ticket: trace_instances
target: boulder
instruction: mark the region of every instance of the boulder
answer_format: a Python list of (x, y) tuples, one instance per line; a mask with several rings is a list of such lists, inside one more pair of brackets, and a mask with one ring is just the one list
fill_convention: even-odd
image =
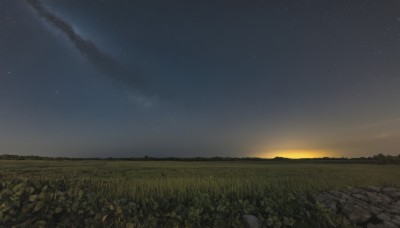
[(262, 227), (262, 223), (261, 222), (256, 216), (252, 215), (243, 215), (242, 218), (244, 222), (245, 223), (247, 228), (260, 228)]
[(359, 224), (364, 223), (369, 220), (372, 216), (372, 215), (368, 210), (355, 205), (351, 202), (341, 203), (343, 213), (344, 213), (351, 222), (355, 224)]

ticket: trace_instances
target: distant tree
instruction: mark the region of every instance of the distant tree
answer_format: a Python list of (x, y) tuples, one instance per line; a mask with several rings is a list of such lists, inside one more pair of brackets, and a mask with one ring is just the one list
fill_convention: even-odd
[(275, 160), (289, 160), (289, 158), (287, 158), (278, 156), (273, 159)]

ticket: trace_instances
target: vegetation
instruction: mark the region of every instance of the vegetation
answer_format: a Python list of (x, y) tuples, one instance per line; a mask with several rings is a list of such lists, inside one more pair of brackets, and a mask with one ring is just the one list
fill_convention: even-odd
[(14, 225), (28, 226), (34, 224), (45, 227), (103, 226), (108, 227), (244, 227), (240, 215), (245, 214), (257, 215), (266, 227), (326, 227), (343, 226), (342, 219), (315, 203), (311, 195), (328, 190), (374, 185), (400, 187), (400, 165), (303, 163), (256, 161), (215, 161), (211, 162), (189, 161), (119, 161), (97, 160), (0, 160), (0, 225), (7, 227)]
[[(255, 157), (244, 157), (240, 158), (236, 157), (209, 157), (211, 158), (203, 157), (190, 157), (186, 158), (178, 157), (151, 157), (147, 156), (141, 157), (119, 158), (107, 157), (109, 158), (80, 158), (58, 157), (47, 157), (31, 155), (26, 156), (14, 155), (4, 154), (0, 156), (0, 160), (117, 160), (140, 161), (258, 161), (277, 160), (281, 160), (281, 157), (277, 157), (274, 159), (266, 159)], [(288, 158), (283, 158), (286, 159)]]
[(185, 158), (179, 157), (152, 157), (146, 156), (142, 157), (120, 158), (114, 158), (110, 157), (106, 158), (79, 158), (57, 157), (46, 157), (30, 155), (26, 156), (3, 154), (5, 155), (0, 155), (0, 160), (54, 160), (58, 161), (63, 160), (101, 160), (124, 161), (265, 161), (272, 161), (270, 162), (283, 161), (296, 162), (300, 163), (309, 162), (315, 163), (316, 162), (339, 163), (358, 163), (363, 164), (367, 163), (372, 164), (380, 164), (385, 163), (400, 164), (400, 154), (396, 156), (390, 155), (385, 155), (380, 153), (371, 157), (348, 158), (342, 157), (338, 158), (334, 157), (308, 158), (293, 159), (282, 157), (269, 158), (249, 157), (192, 157)]

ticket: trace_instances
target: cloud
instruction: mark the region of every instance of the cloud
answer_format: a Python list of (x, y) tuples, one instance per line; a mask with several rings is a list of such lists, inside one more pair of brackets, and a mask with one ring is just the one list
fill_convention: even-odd
[(39, 16), (43, 18), (48, 22), (60, 30), (65, 34), (74, 45), (80, 53), (84, 56), (98, 69), (102, 72), (109, 76), (113, 80), (125, 84), (135, 89), (137, 89), (143, 82), (142, 78), (137, 70), (132, 70), (125, 67), (117, 61), (110, 55), (102, 51), (91, 41), (84, 38), (77, 33), (70, 24), (58, 16), (48, 10), (42, 2), (41, 0), (26, 0), (33, 8)]
[(388, 126), (393, 125), (400, 124), (400, 118), (395, 118), (397, 119), (390, 119), (381, 121), (373, 122), (357, 126), (357, 129), (362, 129), (375, 128), (384, 126)]

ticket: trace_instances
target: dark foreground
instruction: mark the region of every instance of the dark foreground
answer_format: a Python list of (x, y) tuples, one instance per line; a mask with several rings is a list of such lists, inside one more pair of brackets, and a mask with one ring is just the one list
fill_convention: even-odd
[(206, 162), (140, 161), (54, 161), (9, 160), (0, 162), (0, 226), (7, 227), (14, 225), (29, 227), (33, 224), (39, 227), (149, 227), (244, 227), (243, 215), (255, 215), (265, 227), (335, 227), (356, 225), (347, 223), (342, 214), (337, 214), (315, 201), (314, 195), (335, 189), (342, 190), (353, 188), (371, 186), (387, 186), (400, 187), (400, 165), (352, 164), (289, 163), (281, 162), (276, 163), (255, 161)]

